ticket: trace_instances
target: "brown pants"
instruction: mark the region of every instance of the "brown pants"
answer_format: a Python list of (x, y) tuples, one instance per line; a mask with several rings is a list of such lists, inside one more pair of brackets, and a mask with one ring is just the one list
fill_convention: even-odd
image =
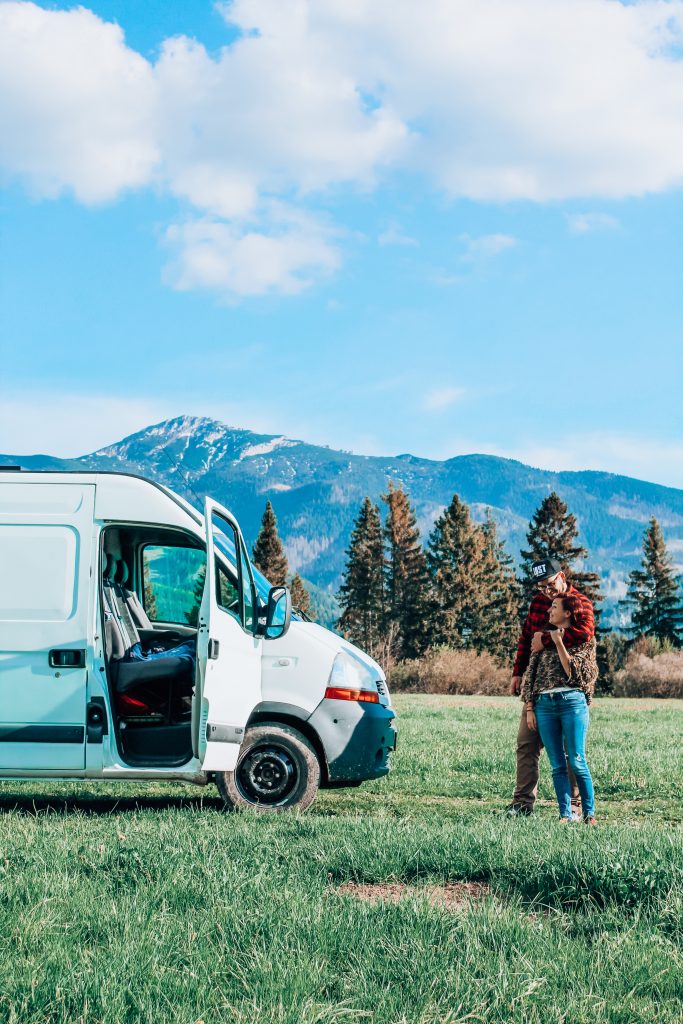
[[(517, 750), (516, 785), (513, 797), (513, 804), (519, 804), (532, 810), (537, 796), (539, 772), (539, 762), (542, 745), (539, 733), (528, 728), (526, 716), (526, 712), (523, 708), (517, 738)], [(580, 811), (580, 797), (576, 779), (568, 763), (569, 782), (571, 789), (571, 802), (573, 810)]]

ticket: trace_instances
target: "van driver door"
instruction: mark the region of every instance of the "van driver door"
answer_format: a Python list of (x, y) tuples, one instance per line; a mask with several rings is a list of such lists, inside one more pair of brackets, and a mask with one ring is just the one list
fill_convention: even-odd
[(257, 620), (256, 594), (248, 556), (237, 522), (227, 509), (207, 497), (205, 504), (206, 550), (207, 557), (203, 595), (199, 615), (197, 639), (197, 677), (193, 702), (193, 747), (204, 771), (231, 771), (235, 768), (248, 719), (261, 698), (261, 639), (256, 636)]

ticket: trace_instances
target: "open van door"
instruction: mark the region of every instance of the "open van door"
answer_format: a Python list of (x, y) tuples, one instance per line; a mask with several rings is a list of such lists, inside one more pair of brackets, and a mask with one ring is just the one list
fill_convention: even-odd
[(256, 594), (246, 549), (236, 520), (226, 509), (208, 497), (205, 503), (206, 555), (206, 572), (197, 632), (197, 674), (192, 713), (193, 749), (204, 771), (231, 771), (235, 768), (248, 719), (261, 698), (261, 641), (257, 634), (257, 615)]

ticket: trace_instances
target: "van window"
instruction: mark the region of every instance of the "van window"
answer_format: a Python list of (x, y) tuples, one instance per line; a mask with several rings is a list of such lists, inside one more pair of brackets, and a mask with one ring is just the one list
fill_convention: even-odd
[(146, 545), (142, 553), (143, 581), (143, 603), (148, 616), (154, 621), (196, 626), (204, 584), (206, 556), (204, 551), (200, 549), (171, 546)]
[(218, 603), (221, 608), (229, 613), (242, 624), (239, 589), (235, 581), (229, 577), (222, 566), (216, 560), (217, 578), (217, 597)]
[(218, 512), (214, 510), (212, 514), (212, 530), (215, 547), (220, 551), (235, 565), (235, 553), (239, 552), (239, 563), (236, 567), (237, 575), (227, 575), (217, 562), (217, 598), (220, 606), (235, 617), (248, 632), (254, 632), (254, 592), (247, 559), (234, 526)]

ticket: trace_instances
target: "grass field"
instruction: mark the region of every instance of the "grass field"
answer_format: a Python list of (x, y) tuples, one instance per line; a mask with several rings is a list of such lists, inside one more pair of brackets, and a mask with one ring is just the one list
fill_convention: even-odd
[[(499, 813), (510, 795), (519, 704), (506, 698), (406, 696), (397, 698), (400, 737), (391, 777), (358, 789), (323, 793), (305, 816), (225, 815), (212, 788), (202, 792), (175, 786), (0, 784), (0, 1021), (27, 1024), (42, 1022), (300, 1024), (454, 1024), (458, 1022), (619, 1022), (683, 1021), (683, 701), (600, 701), (593, 711), (588, 753), (596, 786), (599, 827), (561, 826), (557, 820), (545, 758), (540, 806), (534, 818), (510, 822)], [(403, 900), (359, 898), (349, 884), (407, 883)], [(452, 907), (433, 897), (445, 883), (480, 882)]]

